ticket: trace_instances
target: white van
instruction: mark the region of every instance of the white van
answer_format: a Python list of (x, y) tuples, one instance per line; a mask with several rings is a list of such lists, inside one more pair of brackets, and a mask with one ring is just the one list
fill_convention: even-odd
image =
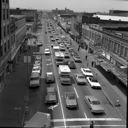
[(59, 69), (58, 70), (60, 77), (60, 81), (62, 85), (71, 85), (72, 84), (71, 77), (71, 71), (68, 65), (59, 65)]
[(68, 65), (59, 65), (58, 71), (60, 76), (66, 75), (70, 75), (71, 73), (71, 71)]

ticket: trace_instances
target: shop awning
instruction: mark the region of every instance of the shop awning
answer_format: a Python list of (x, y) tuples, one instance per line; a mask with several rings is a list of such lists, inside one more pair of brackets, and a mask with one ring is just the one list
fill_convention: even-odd
[(110, 64), (109, 64), (105, 61), (101, 62), (100, 64), (102, 67), (103, 68), (107, 71), (110, 71), (111, 67), (112, 68)]

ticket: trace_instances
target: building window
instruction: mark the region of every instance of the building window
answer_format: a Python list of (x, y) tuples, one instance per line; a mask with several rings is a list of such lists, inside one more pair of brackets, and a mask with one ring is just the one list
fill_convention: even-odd
[(7, 19), (9, 19), (9, 9), (7, 9)]
[(6, 53), (7, 49), (6, 45), (7, 45), (5, 42), (4, 47), (4, 53)]
[(8, 36), (10, 34), (9, 31), (9, 23), (7, 26), (7, 30)]
[(8, 49), (10, 49), (10, 40), (8, 40)]
[(123, 58), (124, 52), (124, 46), (121, 46), (120, 56), (122, 56)]
[(3, 9), (3, 20), (7, 19), (6, 18), (5, 13), (5, 9)]
[(6, 0), (7, 5), (9, 2), (9, 0)]
[[(128, 59), (128, 48), (125, 48), (124, 57), (127, 59)], [(127, 61), (128, 61), (128, 60), (127, 60)]]
[(4, 38), (6, 35), (6, 26), (4, 26), (4, 31), (3, 29), (4, 33)]
[(2, 57), (2, 46), (0, 46), (0, 57)]

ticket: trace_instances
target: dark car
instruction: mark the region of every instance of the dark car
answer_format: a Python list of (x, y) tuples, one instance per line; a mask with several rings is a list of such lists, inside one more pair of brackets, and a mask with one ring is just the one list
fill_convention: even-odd
[(74, 61), (79, 63), (83, 63), (82, 62), (79, 56), (73, 56)]
[(70, 69), (76, 69), (76, 66), (74, 61), (68, 61), (68, 66), (69, 64)]

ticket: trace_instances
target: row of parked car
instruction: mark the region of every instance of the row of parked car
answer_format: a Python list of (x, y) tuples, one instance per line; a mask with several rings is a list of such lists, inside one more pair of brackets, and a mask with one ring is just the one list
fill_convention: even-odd
[(41, 55), (35, 55), (35, 59), (34, 57), (35, 60), (33, 65), (31, 74), (30, 79), (30, 83), (29, 87), (39, 87), (40, 85), (40, 78), (42, 67), (42, 59)]

